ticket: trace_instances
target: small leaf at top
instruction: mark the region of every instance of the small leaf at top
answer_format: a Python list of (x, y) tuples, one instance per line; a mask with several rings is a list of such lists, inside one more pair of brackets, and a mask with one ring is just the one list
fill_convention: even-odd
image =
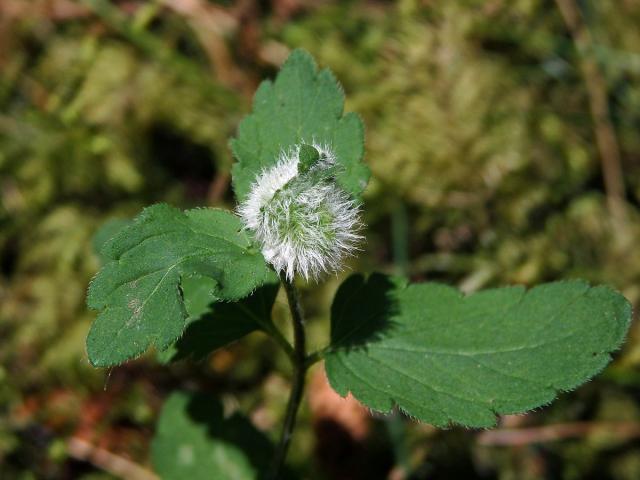
[(266, 436), (257, 430), (245, 417), (235, 414), (228, 418), (224, 418), (222, 406), (219, 401), (208, 395), (179, 392), (171, 395), (164, 404), (151, 448), (152, 462), (156, 471), (163, 480), (251, 480), (264, 478), (273, 454), (273, 448)]
[(295, 50), (288, 58), (274, 81), (264, 81), (257, 90), (253, 102), (253, 111), (240, 124), (237, 137), (230, 143), (237, 162), (233, 166), (233, 186), (238, 202), (242, 202), (259, 173), (276, 163), (280, 153), (300, 144), (313, 142), (329, 145), (335, 152), (340, 169), (336, 180), (346, 191), (357, 197), (362, 193), (369, 179), (369, 169), (362, 162), (364, 151), (364, 129), (360, 119), (354, 112), (343, 115), (344, 94), (340, 85), (328, 69), (318, 70), (312, 57), (303, 50)]
[(350, 392), (370, 409), (387, 412), (396, 404), (408, 415), (437, 426), (455, 423), (472, 427), (489, 427), (495, 424), (497, 415), (523, 412), (551, 402), (559, 392), (574, 389), (603, 369), (611, 359), (610, 353), (618, 348), (626, 335), (631, 317), (631, 307), (622, 295), (605, 286), (591, 287), (583, 281), (564, 281), (544, 284), (527, 291), (521, 287), (509, 287), (487, 290), (466, 297), (454, 288), (434, 283), (411, 284), (382, 275), (373, 275), (366, 279), (360, 275), (354, 275), (344, 282), (337, 293), (332, 308), (332, 351), (327, 355), (325, 364), (329, 380), (334, 389), (343, 396)]
[(320, 153), (312, 146), (307, 144), (303, 144), (300, 146), (299, 157), (298, 171), (305, 173), (309, 171), (320, 159)]
[(248, 297), (236, 302), (219, 302), (211, 293), (215, 287), (215, 281), (211, 278), (195, 275), (183, 279), (182, 287), (186, 309), (188, 315), (186, 328), (182, 337), (164, 351), (158, 353), (159, 360), (163, 362), (177, 361), (187, 358), (201, 360), (213, 351), (241, 338), (271, 322), (271, 313), (279, 287), (279, 282), (268, 283), (260, 287)]
[(274, 277), (261, 255), (241, 228), (239, 219), (229, 212), (215, 209), (195, 209), (184, 212), (162, 203), (145, 209), (130, 225), (105, 242), (100, 252), (102, 257), (110, 260), (99, 272), (90, 285), (87, 299), (88, 307), (100, 311), (87, 337), (87, 349), (90, 362), (95, 366), (109, 366), (116, 365), (141, 354), (153, 344), (161, 350), (166, 348), (184, 332), (187, 316), (180, 287), (183, 277), (197, 274), (215, 280), (215, 296), (222, 300), (238, 300)]

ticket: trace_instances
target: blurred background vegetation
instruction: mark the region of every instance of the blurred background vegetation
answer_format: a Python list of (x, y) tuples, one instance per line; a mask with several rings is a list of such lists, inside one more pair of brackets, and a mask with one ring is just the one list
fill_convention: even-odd
[[(163, 368), (151, 355), (107, 372), (89, 367), (83, 345), (93, 314), (84, 307), (85, 289), (100, 264), (92, 249), (93, 234), (108, 219), (133, 217), (146, 204), (163, 201), (184, 207), (200, 205), (234, 206), (228, 178), (232, 159), (227, 145), (260, 80), (273, 75), (292, 47), (303, 47), (336, 73), (347, 93), (347, 109), (360, 112), (367, 128), (367, 161), (374, 175), (366, 193), (367, 245), (352, 268), (404, 273), (416, 280), (441, 280), (469, 291), (504, 284), (526, 284), (577, 276), (617, 287), (637, 306), (640, 293), (640, 2), (629, 0), (344, 1), (268, 0), (211, 1), (207, 0), (1, 0), (0, 11), (0, 479), (151, 478), (147, 449), (162, 400), (175, 388), (209, 391), (222, 399), (226, 409), (246, 412), (256, 426), (275, 438), (284, 412), (289, 375), (287, 361), (264, 336), (252, 335), (200, 363), (179, 363)], [(353, 402), (335, 400), (320, 371), (313, 372), (290, 460), (303, 479), (339, 479), (635, 479), (640, 478), (640, 337), (633, 326), (628, 342), (603, 375), (539, 412), (501, 419), (497, 431), (437, 430), (396, 416), (374, 418)], [(313, 345), (322, 346), (327, 338), (329, 301), (341, 278), (329, 278), (326, 283), (304, 287)], [(280, 299), (274, 314), (286, 329), (286, 312)]]

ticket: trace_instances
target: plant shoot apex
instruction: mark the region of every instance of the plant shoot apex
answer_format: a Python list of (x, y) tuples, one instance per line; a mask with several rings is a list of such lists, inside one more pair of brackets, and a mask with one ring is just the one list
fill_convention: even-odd
[(335, 155), (329, 146), (315, 143), (311, 144), (302, 143), (281, 153), (275, 165), (262, 171), (253, 184), (246, 200), (239, 206), (238, 211), (246, 229), (252, 231), (261, 246), (263, 255), (276, 271), (284, 273), (290, 281), (298, 273), (306, 279), (319, 279), (322, 274), (340, 270), (346, 257), (353, 255), (362, 237), (359, 233), (362, 227), (359, 205), (336, 183), (334, 173), (337, 168)]

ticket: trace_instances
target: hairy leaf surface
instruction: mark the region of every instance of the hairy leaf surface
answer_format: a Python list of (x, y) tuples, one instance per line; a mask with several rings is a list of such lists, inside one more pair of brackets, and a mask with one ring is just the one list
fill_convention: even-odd
[(268, 283), (259, 288), (249, 296), (237, 302), (219, 302), (212, 293), (215, 289), (215, 281), (211, 278), (199, 276), (191, 276), (183, 279), (182, 286), (186, 310), (188, 314), (186, 329), (182, 337), (164, 351), (159, 352), (158, 358), (164, 362), (176, 361), (188, 358), (201, 360), (215, 350), (241, 338), (271, 322), (271, 312), (279, 287), (279, 282)]
[(117, 234), (132, 223), (132, 219), (118, 218), (112, 218), (114, 219), (107, 220), (94, 234), (92, 242), (93, 251), (97, 254), (102, 265), (103, 264), (108, 263), (110, 259), (102, 256), (103, 247), (107, 241), (114, 237)]
[(343, 167), (337, 178), (339, 184), (348, 192), (357, 197), (365, 189), (369, 176), (369, 169), (361, 162), (364, 154), (364, 129), (360, 119), (354, 112), (343, 115), (344, 94), (340, 85), (328, 69), (318, 70), (313, 58), (303, 50), (295, 50), (288, 58), (275, 80), (262, 82), (254, 97), (252, 113), (243, 120), (239, 127), (238, 136), (230, 143), (237, 161), (233, 168), (233, 186), (238, 202), (244, 201), (255, 178), (262, 170), (275, 164), (281, 151), (286, 150), (302, 142), (316, 142), (330, 145), (336, 154), (338, 163)]
[(184, 212), (164, 204), (148, 207), (128, 226), (104, 243), (100, 254), (108, 261), (90, 285), (87, 301), (89, 307), (100, 312), (93, 324), (87, 339), (87, 349), (90, 361), (95, 366), (116, 365), (141, 354), (153, 344), (161, 350), (166, 348), (180, 336), (185, 328), (187, 315), (180, 286), (184, 277), (196, 274), (214, 279), (215, 297), (227, 301), (235, 301), (246, 296), (257, 287), (274, 277), (261, 255), (241, 228), (238, 218), (229, 212), (215, 209), (195, 209)]
[(450, 287), (434, 283), (411, 284), (382, 275), (373, 275), (366, 279), (360, 275), (353, 275), (340, 287), (332, 307), (332, 352), (326, 356), (326, 369), (331, 385), (343, 396), (350, 392), (371, 409), (386, 412), (396, 404), (409, 415), (437, 426), (454, 423), (475, 427), (487, 427), (495, 424), (495, 415), (523, 412), (548, 403), (561, 391), (574, 389), (600, 371), (611, 360), (610, 353), (619, 347), (627, 331), (631, 316), (631, 307), (624, 297), (606, 286), (591, 287), (583, 281), (567, 281), (544, 284), (527, 291), (520, 286), (487, 290), (467, 296)]

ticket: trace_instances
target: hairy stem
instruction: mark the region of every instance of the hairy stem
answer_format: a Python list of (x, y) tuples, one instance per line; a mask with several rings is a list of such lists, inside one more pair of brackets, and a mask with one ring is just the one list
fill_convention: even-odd
[(292, 357), (293, 369), (293, 377), (291, 390), (280, 440), (276, 451), (272, 470), (269, 478), (274, 479), (279, 478), (289, 447), (304, 389), (305, 377), (308, 366), (306, 354), (306, 336), (304, 326), (304, 321), (298, 292), (292, 281), (288, 281), (281, 273), (280, 278), (286, 293), (293, 325), (294, 341), (294, 353)]

